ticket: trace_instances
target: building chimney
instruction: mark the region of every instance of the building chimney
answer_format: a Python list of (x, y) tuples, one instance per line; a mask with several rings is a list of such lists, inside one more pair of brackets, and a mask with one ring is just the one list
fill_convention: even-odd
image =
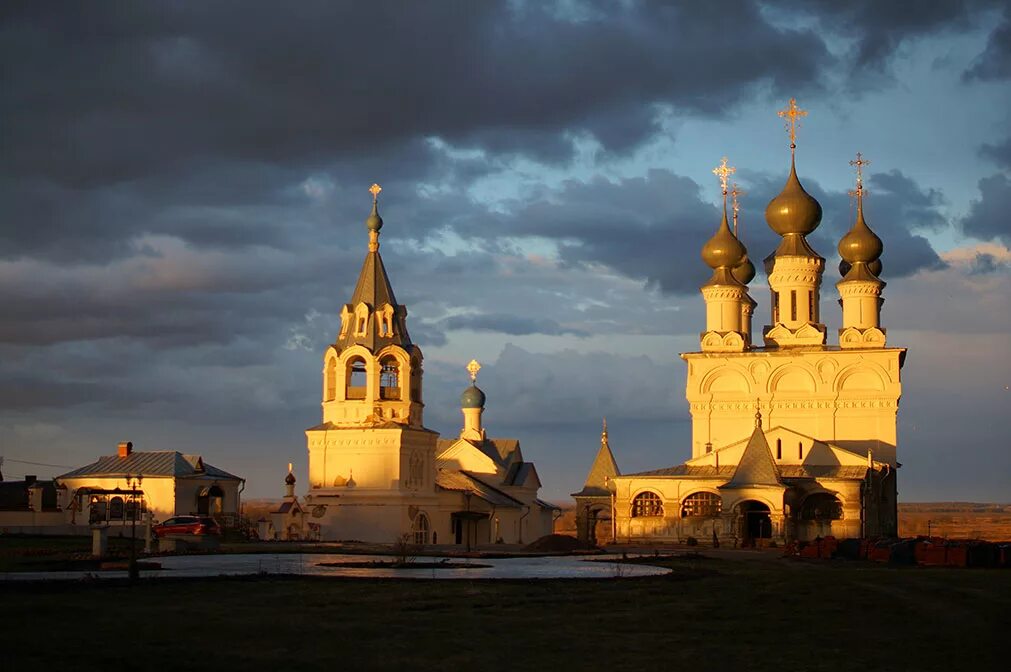
[(125, 458), (129, 456), (132, 452), (132, 448), (133, 446), (132, 442), (122, 442), (118, 444), (118, 458)]
[(37, 475), (25, 475), (24, 481), (26, 486), (30, 486), (37, 481)]

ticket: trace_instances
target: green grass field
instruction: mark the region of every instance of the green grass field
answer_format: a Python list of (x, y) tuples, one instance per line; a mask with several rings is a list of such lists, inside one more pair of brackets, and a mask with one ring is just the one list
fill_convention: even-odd
[(840, 562), (817, 564), (783, 560), (667, 560), (675, 574), (662, 578), (539, 582), (367, 580), (304, 578), (214, 579), (142, 581), (138, 586), (111, 583), (35, 584), (0, 583), (0, 629), (5, 670), (63, 666), (78, 670), (119, 669), (332, 669), (615, 670), (951, 670), (1002, 669), (1009, 658), (1004, 632), (1011, 609), (1011, 571), (897, 568)]

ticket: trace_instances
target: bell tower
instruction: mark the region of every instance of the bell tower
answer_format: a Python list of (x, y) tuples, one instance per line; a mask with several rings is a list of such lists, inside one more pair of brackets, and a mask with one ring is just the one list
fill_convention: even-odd
[(346, 539), (385, 538), (393, 540), (410, 528), (418, 507), (435, 503), (435, 451), (438, 434), (423, 426), (422, 375), (422, 351), (411, 340), (406, 324), (407, 310), (396, 299), (380, 253), (379, 238), (383, 223), (378, 211), (379, 184), (371, 186), (372, 210), (365, 222), (368, 233), (368, 249), (351, 300), (341, 307), (339, 334), (323, 355), (322, 388), (322, 424), (306, 430), (309, 464), (309, 490), (305, 500), (318, 515), (324, 538)]
[(329, 347), (324, 355), (323, 384), (323, 421), (338, 425), (369, 425), (378, 422), (391, 422), (416, 427), (423, 426), (423, 405), (421, 396), (422, 356), (420, 349), (412, 343), (406, 326), (407, 308), (397, 303), (379, 251), (379, 237), (383, 222), (378, 212), (378, 195), (382, 188), (375, 183), (370, 190), (373, 196), (373, 208), (365, 223), (369, 234), (369, 247), (351, 301), (342, 306), (340, 330), (335, 343)]

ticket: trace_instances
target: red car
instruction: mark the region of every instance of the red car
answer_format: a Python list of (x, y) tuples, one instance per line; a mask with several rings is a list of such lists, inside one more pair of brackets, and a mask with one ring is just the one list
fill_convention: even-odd
[(161, 538), (170, 534), (177, 535), (221, 535), (221, 529), (219, 525), (213, 518), (193, 516), (177, 516), (153, 526), (152, 530), (157, 537)]

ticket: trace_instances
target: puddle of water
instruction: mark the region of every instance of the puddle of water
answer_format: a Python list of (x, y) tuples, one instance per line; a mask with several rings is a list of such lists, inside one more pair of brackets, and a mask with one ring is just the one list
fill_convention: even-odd
[[(672, 570), (654, 566), (600, 561), (599, 556), (592, 560), (580, 557), (554, 557), (487, 559), (448, 558), (451, 563), (482, 565), (472, 568), (393, 569), (322, 566), (318, 563), (388, 561), (390, 557), (334, 554), (227, 554), (222, 555), (168, 556), (154, 559), (162, 564), (164, 569), (141, 571), (142, 577), (201, 577), (276, 574), (373, 578), (442, 579), (600, 579), (604, 578), (654, 576), (666, 574)], [(57, 572), (21, 572), (2, 575), (6, 580), (78, 580), (90, 575), (99, 578), (127, 578), (127, 571), (92, 572), (76, 571)], [(443, 558), (426, 558), (423, 562), (440, 562)]]

